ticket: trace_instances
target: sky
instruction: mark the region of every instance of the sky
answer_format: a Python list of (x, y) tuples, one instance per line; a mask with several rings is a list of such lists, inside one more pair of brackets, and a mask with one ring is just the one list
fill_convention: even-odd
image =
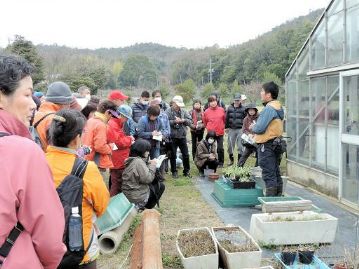
[(14, 35), (21, 35), (35, 44), (54, 44), (80, 48), (109, 48), (123, 47), (139, 43), (151, 42), (174, 47), (200, 48), (217, 44), (221, 47), (226, 47), (238, 44), (254, 38), (291, 19), (308, 13), (313, 10), (326, 7), (331, 0), (10, 0), (1, 0), (1, 5), (0, 47), (5, 47), (14, 39)]

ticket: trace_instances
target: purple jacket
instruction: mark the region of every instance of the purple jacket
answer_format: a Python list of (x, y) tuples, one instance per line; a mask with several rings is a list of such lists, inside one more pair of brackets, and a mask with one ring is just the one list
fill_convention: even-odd
[(0, 109), (0, 132), (10, 134), (0, 138), (0, 165), (1, 169), (0, 180), (0, 247), (18, 220), (25, 228), (16, 241), (3, 265), (7, 269), (27, 268), (36, 269), (44, 268), (49, 269), (55, 269), (60, 262), (66, 249), (62, 239), (64, 228), (64, 215), (62, 206), (54, 186), (52, 176), (43, 152), (38, 145), (31, 141), (29, 132), (24, 124), (19, 121), (6, 111)]

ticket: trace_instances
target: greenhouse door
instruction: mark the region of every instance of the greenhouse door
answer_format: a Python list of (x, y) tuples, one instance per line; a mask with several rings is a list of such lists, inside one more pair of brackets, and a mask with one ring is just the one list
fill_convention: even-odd
[(340, 147), (339, 184), (339, 198), (345, 203), (353, 207), (359, 208), (359, 70), (351, 70), (353, 71), (342, 72), (340, 75), (340, 102), (339, 106), (340, 110)]

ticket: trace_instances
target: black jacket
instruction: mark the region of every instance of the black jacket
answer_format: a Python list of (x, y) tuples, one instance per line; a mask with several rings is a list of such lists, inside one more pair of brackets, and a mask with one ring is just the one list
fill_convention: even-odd
[[(187, 130), (187, 126), (191, 126), (192, 122), (192, 119), (188, 112), (182, 108), (181, 108), (179, 112), (177, 112), (172, 108), (171, 107), (166, 110), (170, 124), (171, 130), (171, 138), (186, 138)], [(186, 120), (182, 123), (175, 123), (175, 118), (176, 116), (180, 118)]]
[(243, 125), (243, 121), (246, 115), (245, 108), (241, 103), (240, 107), (235, 108), (233, 104), (232, 104), (227, 108), (226, 115), (226, 119), (225, 128), (236, 129), (241, 129)]

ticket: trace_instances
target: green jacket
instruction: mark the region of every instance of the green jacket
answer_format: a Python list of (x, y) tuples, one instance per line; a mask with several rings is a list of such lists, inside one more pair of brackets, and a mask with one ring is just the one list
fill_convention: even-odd
[(149, 185), (153, 180), (155, 176), (156, 166), (154, 165), (147, 165), (143, 159), (139, 157), (129, 157), (125, 162), (126, 167), (123, 172), (122, 177), (122, 191), (129, 201), (133, 203), (142, 207), (147, 203), (149, 197), (150, 191)]

